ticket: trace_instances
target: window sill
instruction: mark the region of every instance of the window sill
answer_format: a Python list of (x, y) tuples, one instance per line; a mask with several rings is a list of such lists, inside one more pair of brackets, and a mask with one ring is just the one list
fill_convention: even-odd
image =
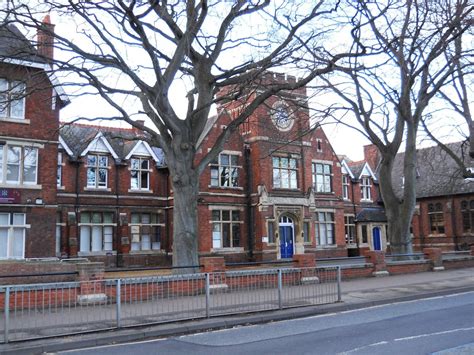
[(285, 188), (277, 187), (273, 187), (273, 191), (278, 192), (300, 192), (302, 191), (298, 188)]
[(86, 187), (85, 186), (84, 191), (92, 191), (96, 192), (100, 191), (107, 192), (111, 192), (111, 188), (98, 188), (90, 187)]
[(237, 186), (234, 187), (230, 186), (216, 186), (208, 185), (208, 188), (212, 189), (225, 190), (243, 190), (243, 187)]
[(31, 185), (25, 184), (22, 185), (18, 184), (4, 183), (0, 183), (0, 188), (4, 188), (23, 189), (30, 189), (37, 190), (42, 189), (42, 185), (32, 184)]
[(320, 245), (316, 246), (316, 249), (319, 250), (332, 249), (336, 249), (337, 247), (337, 245)]
[(91, 256), (101, 256), (116, 255), (117, 253), (117, 251), (96, 251), (94, 252), (79, 252), (76, 254), (80, 257)]
[(315, 194), (318, 195), (335, 195), (335, 192), (319, 192), (315, 191)]
[(157, 249), (153, 250), (130, 250), (129, 254), (134, 255), (147, 255), (166, 254), (166, 251), (162, 249)]
[(24, 119), (6, 118), (0, 118), (0, 122), (18, 123), (19, 124), (30, 124), (30, 120), (28, 119)]
[(441, 233), (437, 234), (428, 234), (428, 237), (446, 237), (446, 234), (444, 233)]
[(374, 201), (370, 199), (362, 199), (359, 201), (367, 203), (371, 203)]
[(244, 250), (244, 248), (242, 247), (236, 247), (230, 248), (232, 247), (227, 247), (225, 248), (211, 248), (211, 252), (222, 253), (228, 253), (239, 252), (243, 252)]
[(129, 189), (128, 192), (131, 193), (149, 194), (151, 194), (153, 193), (153, 190), (146, 189), (148, 190), (142, 189)]

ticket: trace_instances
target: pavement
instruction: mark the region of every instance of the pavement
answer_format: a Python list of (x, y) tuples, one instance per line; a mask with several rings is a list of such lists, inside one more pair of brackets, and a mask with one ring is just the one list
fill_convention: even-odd
[[(465, 292), (474, 291), (474, 268), (461, 269), (411, 274), (348, 280), (342, 282), (342, 302), (324, 305), (285, 309), (284, 310), (245, 314), (163, 324), (89, 333), (80, 335), (59, 337), (37, 340), (21, 341), (4, 344), (0, 344), (0, 354), (32, 354), (53, 353), (57, 351), (103, 345), (124, 342), (138, 341), (155, 338), (166, 337), (232, 327), (276, 321), (352, 310), (391, 303), (401, 302)], [(468, 344), (456, 349), (448, 349), (440, 354), (446, 355), (464, 353), (474, 353), (474, 344)]]

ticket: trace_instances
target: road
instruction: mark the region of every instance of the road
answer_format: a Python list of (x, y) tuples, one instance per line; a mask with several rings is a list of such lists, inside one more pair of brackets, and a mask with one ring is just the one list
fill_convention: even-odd
[(474, 344), (474, 292), (459, 294), (386, 305), (345, 312), (271, 323), (262, 325), (248, 326), (170, 338), (153, 340), (137, 343), (131, 343), (61, 352), (60, 354), (112, 354), (116, 355), (125, 354), (207, 354), (336, 354), (427, 354), (467, 344)]

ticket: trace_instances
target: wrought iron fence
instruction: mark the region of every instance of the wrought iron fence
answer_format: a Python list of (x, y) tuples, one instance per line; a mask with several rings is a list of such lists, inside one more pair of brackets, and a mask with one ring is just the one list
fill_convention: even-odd
[(328, 267), (324, 268), (290, 268), (236, 271), (123, 279), (27, 285), (0, 286), (0, 315), (4, 321), (0, 323), (0, 342), (14, 341), (80, 333), (117, 328), (201, 318), (230, 314), (253, 312), (331, 303), (341, 301), (340, 281), (341, 277), (340, 267)]

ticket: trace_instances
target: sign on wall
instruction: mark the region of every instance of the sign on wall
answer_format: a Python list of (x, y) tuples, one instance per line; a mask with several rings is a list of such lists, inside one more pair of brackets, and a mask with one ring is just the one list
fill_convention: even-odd
[(16, 189), (4, 188), (0, 188), (0, 204), (11, 204), (20, 203), (21, 201), (21, 194), (20, 190)]

